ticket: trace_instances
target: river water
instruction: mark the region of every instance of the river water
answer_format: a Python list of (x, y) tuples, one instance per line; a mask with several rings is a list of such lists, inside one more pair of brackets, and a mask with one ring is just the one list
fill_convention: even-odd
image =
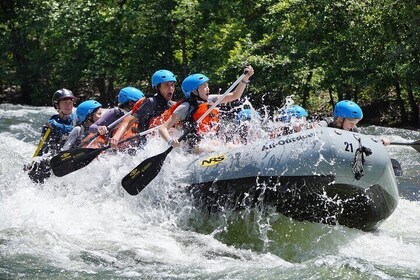
[[(142, 160), (167, 149), (163, 141), (152, 141), (134, 157), (127, 154), (102, 155), (85, 168), (60, 178), (53, 176), (43, 185), (33, 183), (22, 170), (23, 164), (29, 162), (39, 141), (41, 125), (55, 112), (52, 108), (1, 104), (0, 112), (0, 279), (239, 279), (420, 279), (420, 154), (408, 146), (391, 146), (387, 148), (391, 156), (401, 163), (404, 175), (399, 178), (401, 199), (395, 212), (374, 232), (365, 232), (340, 226), (295, 221), (275, 213), (264, 215), (250, 208), (237, 215), (208, 216), (195, 209), (174, 181), (183, 176), (183, 168), (194, 158), (176, 150), (169, 155), (159, 176), (137, 196), (129, 196), (121, 187), (121, 179)], [(372, 126), (363, 129), (362, 133), (387, 136), (393, 141), (413, 141), (420, 138), (420, 132), (407, 130)]]

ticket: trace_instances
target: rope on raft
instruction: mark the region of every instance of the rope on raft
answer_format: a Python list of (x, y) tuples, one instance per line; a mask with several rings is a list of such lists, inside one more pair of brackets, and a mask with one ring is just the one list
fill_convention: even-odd
[(356, 150), (355, 155), (353, 162), (352, 171), (355, 176), (355, 180), (360, 180), (364, 175), (364, 171), (363, 166), (365, 161), (365, 157), (366, 157), (372, 154), (372, 150), (368, 148), (363, 146), (361, 142), (361, 138), (358, 139), (359, 143), (359, 148)]

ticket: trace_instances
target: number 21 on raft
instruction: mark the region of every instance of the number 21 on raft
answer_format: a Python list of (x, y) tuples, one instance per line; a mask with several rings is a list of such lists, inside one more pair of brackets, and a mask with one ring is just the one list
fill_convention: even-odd
[(345, 151), (353, 153), (353, 147), (352, 143), (344, 142), (345, 147)]

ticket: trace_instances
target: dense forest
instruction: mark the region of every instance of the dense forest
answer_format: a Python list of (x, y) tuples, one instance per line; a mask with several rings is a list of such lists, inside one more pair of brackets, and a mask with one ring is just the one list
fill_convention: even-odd
[(420, 75), (419, 67), (420, 7), (417, 1), (409, 0), (229, 0), (53, 0), (1, 0), (0, 5), (0, 71), (0, 101), (36, 105), (48, 105), (55, 90), (65, 87), (70, 89), (82, 100), (93, 97), (106, 104), (113, 105), (120, 88), (129, 85), (137, 87), (146, 93), (152, 93), (150, 78), (157, 69), (169, 69), (178, 76), (177, 99), (181, 97), (180, 83), (189, 73), (200, 72), (208, 75), (213, 93), (225, 89), (240, 75), (244, 66), (250, 64), (255, 68), (255, 74), (246, 94), (257, 109), (262, 106), (277, 107), (282, 105), (286, 96), (294, 95), (296, 101), (313, 114), (331, 113), (332, 104), (342, 99), (350, 99), (359, 103), (365, 111), (365, 122), (386, 125), (419, 125)]

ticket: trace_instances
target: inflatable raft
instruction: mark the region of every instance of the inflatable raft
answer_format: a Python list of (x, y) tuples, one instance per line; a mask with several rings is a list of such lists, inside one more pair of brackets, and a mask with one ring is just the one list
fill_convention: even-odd
[(191, 163), (188, 168), (190, 172), (186, 181), (189, 186), (187, 190), (199, 205), (212, 212), (217, 212), (223, 209), (242, 209), (246, 207), (273, 207), (279, 212), (294, 219), (331, 224), (339, 224), (367, 231), (375, 230), (382, 222), (391, 215), (397, 206), (399, 197), (397, 183), (389, 156), (383, 145), (371, 136), (330, 128), (316, 128), (297, 133), (232, 149), (227, 152), (204, 156)]

